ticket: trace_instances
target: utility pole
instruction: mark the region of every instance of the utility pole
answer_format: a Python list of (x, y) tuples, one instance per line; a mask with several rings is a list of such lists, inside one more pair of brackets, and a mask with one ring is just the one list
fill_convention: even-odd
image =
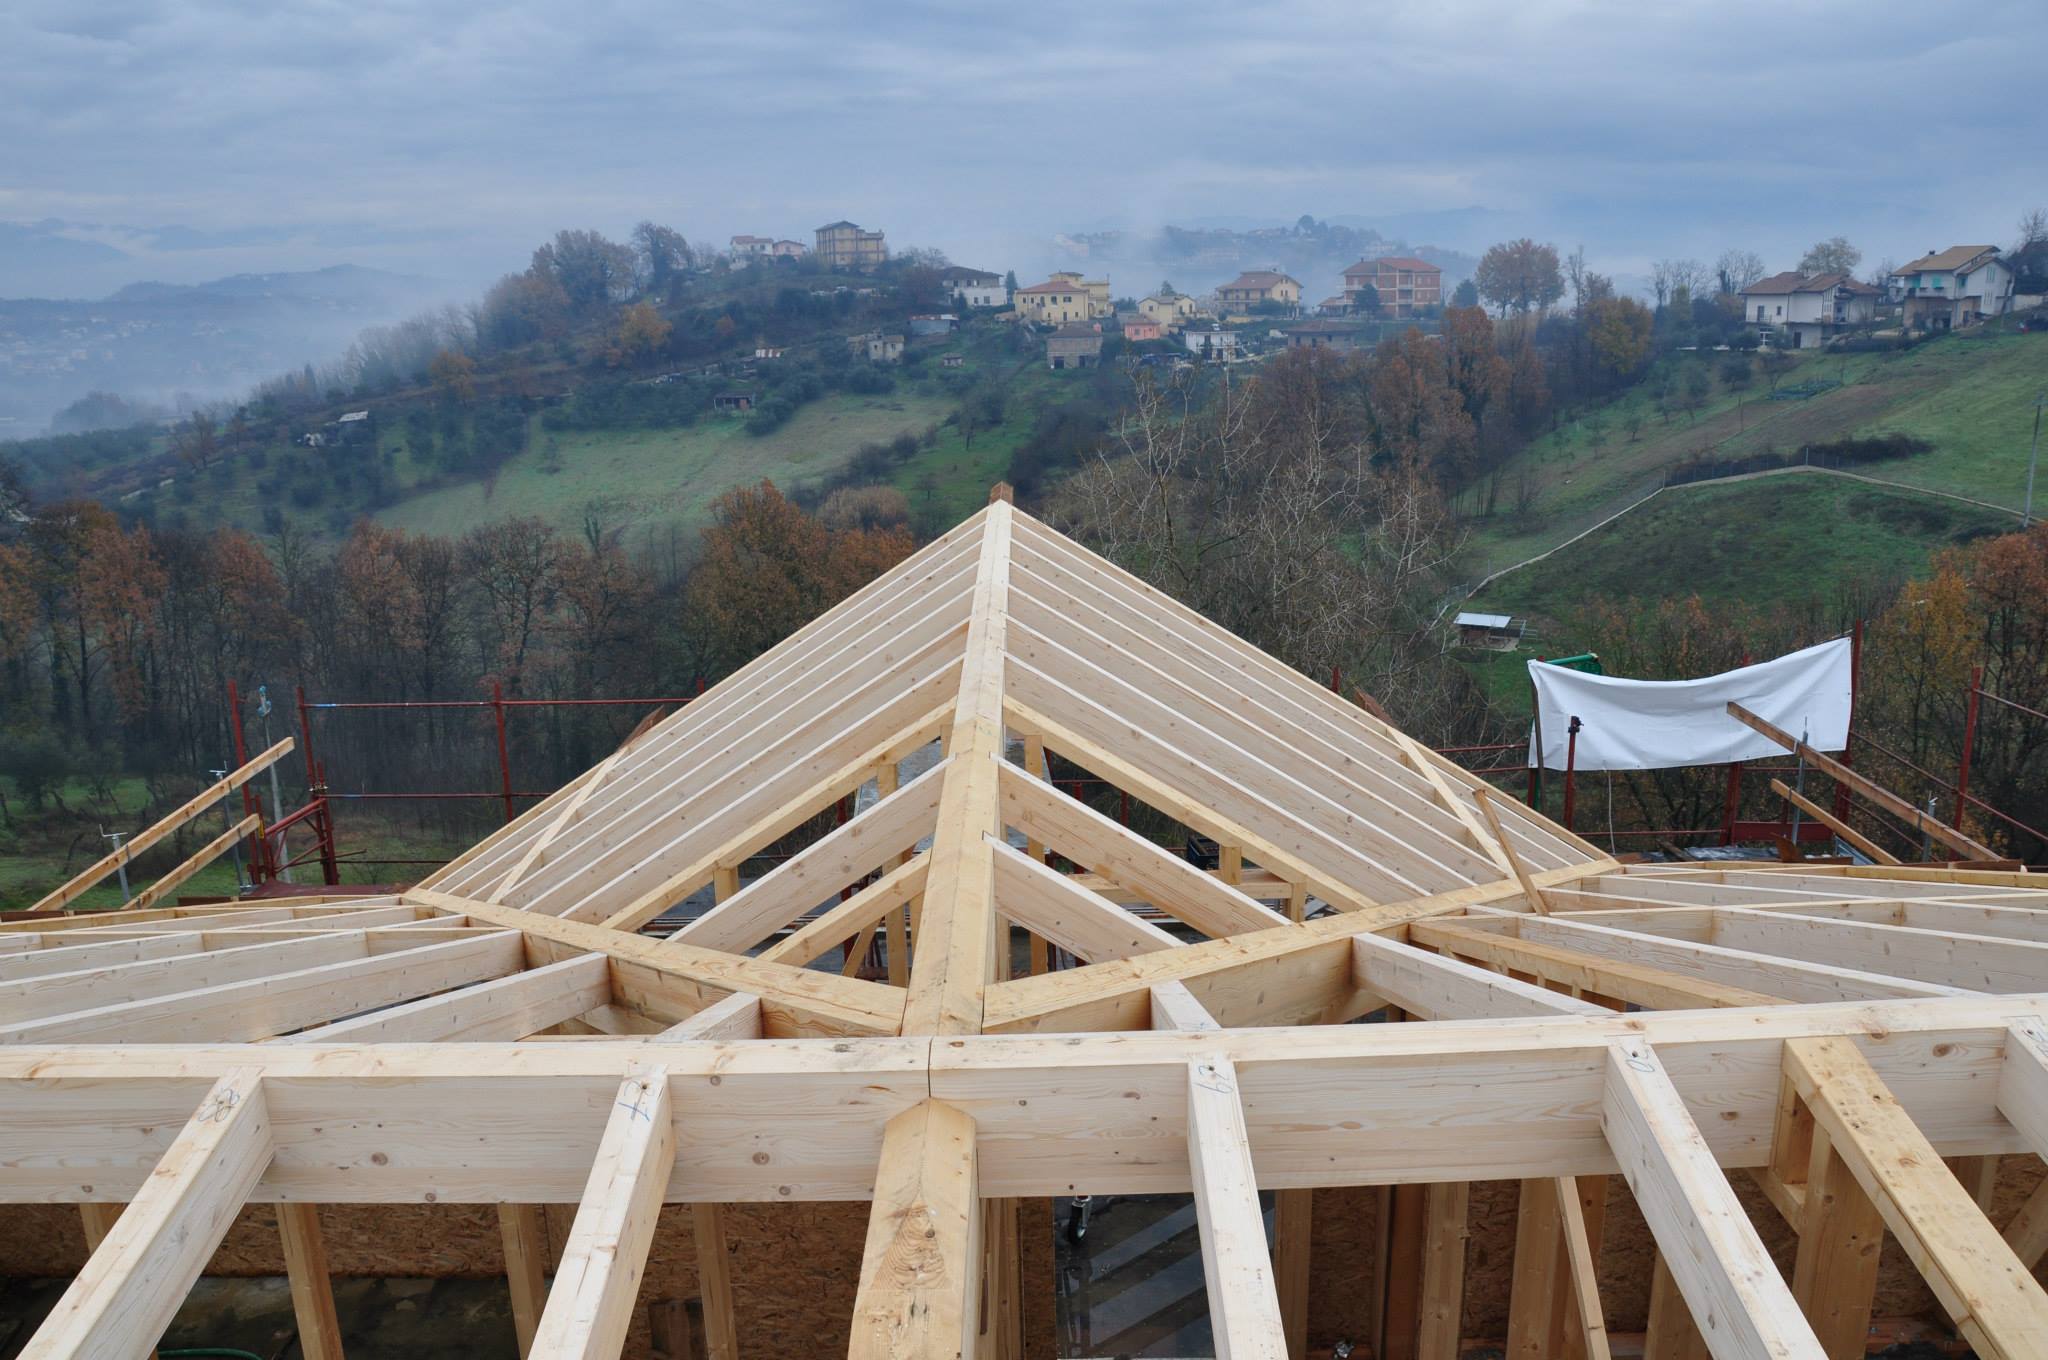
[(2022, 529), (2031, 525), (2031, 507), (2039, 447), (2043, 408), (2048, 402), (2048, 391), (2044, 391), (2037, 398), (2025, 502), (2023, 513)]

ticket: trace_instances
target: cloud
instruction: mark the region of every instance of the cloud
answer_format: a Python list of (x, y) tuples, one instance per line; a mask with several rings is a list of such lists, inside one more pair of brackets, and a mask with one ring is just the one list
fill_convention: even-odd
[(1874, 257), (1962, 239), (2003, 240), (2046, 182), (2032, 54), (2048, 36), (2048, 13), (2034, 0), (1982, 4), (1957, 23), (1899, 3), (1647, 5), (1625, 0), (1465, 4), (1191, 0), (986, 7), (922, 0), (777, 3), (508, 0), (490, 5), (439, 0), (17, 0), (0, 14), (0, 213), (25, 219), (53, 215), (226, 234), (262, 228), (316, 265), (331, 262), (339, 240), (405, 267), (486, 273), (514, 267), (542, 233), (573, 223), (620, 231), (648, 215), (707, 239), (747, 230), (794, 236), (839, 215), (886, 227), (896, 242), (985, 243), (1108, 218), (1148, 223), (1201, 215), (1384, 215), (1487, 206), (1626, 269), (1652, 257), (1745, 245), (1782, 264), (1814, 236), (1848, 232)]

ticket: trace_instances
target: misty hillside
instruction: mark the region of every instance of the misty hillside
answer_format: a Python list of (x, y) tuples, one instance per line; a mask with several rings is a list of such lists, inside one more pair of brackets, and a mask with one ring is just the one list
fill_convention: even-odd
[(38, 434), (64, 408), (92, 391), (114, 391), (131, 402), (175, 412), (181, 404), (243, 395), (254, 383), (284, 370), (337, 357), (364, 328), (397, 319), (436, 299), (441, 288), (430, 280), (348, 265), (304, 272), (239, 275), (194, 285), (135, 282), (99, 300), (0, 299), (0, 436)]

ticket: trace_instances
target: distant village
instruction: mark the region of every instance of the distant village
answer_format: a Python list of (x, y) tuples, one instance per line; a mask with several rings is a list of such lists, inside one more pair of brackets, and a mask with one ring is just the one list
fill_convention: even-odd
[[(1247, 270), (1203, 293), (1180, 292), (1168, 282), (1142, 297), (1115, 296), (1110, 279), (1065, 269), (1029, 286), (1018, 286), (1014, 275), (954, 265), (941, 268), (941, 284), (957, 311), (910, 317), (908, 333), (853, 336), (850, 342), (873, 363), (895, 362), (908, 341), (953, 330), (970, 314), (1028, 328), (1042, 340), (1045, 364), (1053, 370), (1090, 368), (1102, 362), (1105, 340), (1119, 339), (1139, 363), (1239, 363), (1291, 347), (1342, 352), (1372, 345), (1393, 331), (1413, 328), (1432, 335), (1446, 306), (1479, 306), (1480, 298), (1468, 279), (1447, 293), (1443, 269), (1413, 255), (1387, 255), (1346, 266), (1329, 296), (1309, 304), (1310, 285), (1277, 268)], [(2042, 300), (2015, 292), (2016, 273), (1994, 245), (1959, 245), (1935, 251), (1887, 273), (1879, 284), (1859, 281), (1846, 272), (1780, 273), (1733, 286), (1743, 324), (1765, 348), (1822, 348), (1844, 335), (1889, 327), (1920, 333), (1960, 329)], [(734, 264), (808, 257), (833, 272), (871, 272), (890, 259), (884, 232), (842, 220), (816, 228), (813, 243), (746, 234), (731, 237), (728, 256)], [(774, 358), (778, 351), (765, 347), (756, 358)]]

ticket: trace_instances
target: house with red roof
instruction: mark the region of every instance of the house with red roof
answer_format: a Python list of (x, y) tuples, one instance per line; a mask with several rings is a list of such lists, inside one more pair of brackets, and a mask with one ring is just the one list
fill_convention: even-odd
[(1363, 259), (1344, 271), (1344, 295), (1351, 310), (1357, 312), (1367, 308), (1364, 290), (1370, 287), (1376, 293), (1379, 315), (1397, 318), (1413, 317), (1428, 309), (1440, 308), (1443, 303), (1442, 272), (1439, 267), (1415, 257), (1389, 256), (1367, 261)]

